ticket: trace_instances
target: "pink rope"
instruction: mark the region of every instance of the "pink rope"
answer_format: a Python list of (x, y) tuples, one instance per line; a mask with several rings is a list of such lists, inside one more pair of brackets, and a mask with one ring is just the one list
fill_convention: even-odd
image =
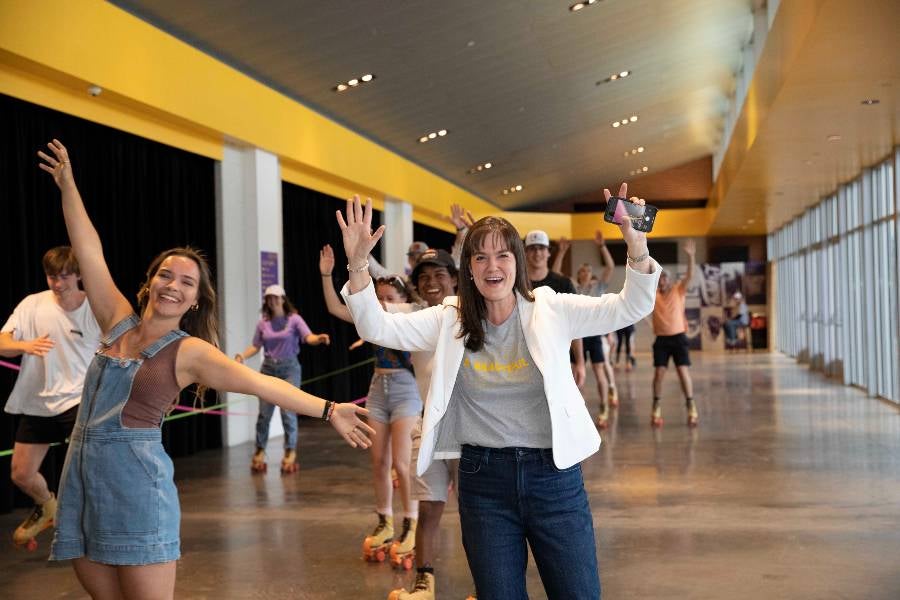
[(0, 366), (2, 366), (19, 372), (20, 368), (18, 365), (1, 360), (0, 361)]

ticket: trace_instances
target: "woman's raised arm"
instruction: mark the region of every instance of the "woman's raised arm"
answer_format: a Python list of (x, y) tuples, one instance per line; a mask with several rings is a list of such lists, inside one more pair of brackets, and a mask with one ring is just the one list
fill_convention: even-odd
[(70, 160), (66, 148), (55, 139), (47, 145), (53, 156), (49, 155), (42, 151), (38, 151), (38, 156), (45, 162), (39, 163), (40, 168), (51, 174), (62, 195), (62, 205), (66, 226), (71, 244), (79, 264), (83, 284), (93, 312), (103, 332), (107, 332), (118, 322), (134, 312), (132, 306), (116, 286), (106, 264), (100, 239), (84, 207), (82, 199), (76, 185)]

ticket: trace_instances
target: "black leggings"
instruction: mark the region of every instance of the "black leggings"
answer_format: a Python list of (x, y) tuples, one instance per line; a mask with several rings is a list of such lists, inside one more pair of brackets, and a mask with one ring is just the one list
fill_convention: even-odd
[(618, 341), (616, 351), (616, 363), (618, 363), (623, 346), (625, 347), (626, 361), (632, 359), (631, 340), (635, 330), (634, 324), (616, 331)]

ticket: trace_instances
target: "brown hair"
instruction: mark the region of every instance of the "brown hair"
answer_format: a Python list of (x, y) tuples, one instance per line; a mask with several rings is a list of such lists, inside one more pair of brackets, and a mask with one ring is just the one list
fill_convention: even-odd
[(172, 256), (182, 256), (195, 262), (198, 266), (200, 277), (198, 284), (197, 309), (190, 309), (182, 317), (179, 324), (179, 328), (191, 335), (218, 347), (218, 317), (217, 296), (212, 281), (212, 277), (208, 262), (201, 251), (190, 247), (180, 247), (167, 250), (159, 254), (151, 263), (146, 273), (146, 277), (137, 295), (137, 299), (140, 313), (143, 314), (148, 302), (150, 282), (157, 272), (162, 262)]
[[(285, 315), (298, 314), (297, 310), (286, 295), (282, 296), (282, 298), (284, 303), (283, 308)], [(274, 316), (271, 310), (266, 303), (264, 298), (261, 310), (266, 320), (271, 320)]]
[(45, 274), (49, 276), (56, 276), (63, 272), (80, 276), (80, 272), (78, 263), (74, 253), (70, 246), (57, 246), (47, 251), (42, 258), (42, 264)]
[(400, 277), (395, 275), (384, 277), (379, 277), (375, 279), (374, 283), (376, 287), (379, 285), (387, 285), (391, 287), (399, 294), (406, 298), (410, 298), (410, 292), (406, 285)]
[(458, 282), (460, 332), (457, 336), (464, 339), (466, 348), (476, 352), (483, 348), (485, 335), (483, 322), (486, 318), (487, 311), (484, 299), (474, 283), (471, 268), (471, 261), (475, 253), (480, 251), (484, 241), (488, 236), (492, 236), (513, 253), (516, 261), (516, 274), (514, 290), (529, 302), (534, 300), (527, 274), (523, 242), (518, 232), (510, 222), (500, 217), (489, 216), (481, 219), (472, 226), (463, 243)]

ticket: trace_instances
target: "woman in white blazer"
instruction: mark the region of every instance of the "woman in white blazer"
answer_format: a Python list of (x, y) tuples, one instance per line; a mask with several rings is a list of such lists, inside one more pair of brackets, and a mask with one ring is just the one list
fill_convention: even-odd
[[(547, 287), (529, 290), (522, 241), (514, 227), (503, 218), (484, 217), (471, 228), (463, 245), (457, 298), (447, 298), (442, 305), (409, 314), (391, 314), (383, 311), (375, 296), (365, 260), (385, 229), (371, 230), (371, 205), (348, 200), (346, 219), (338, 212), (351, 277), (342, 292), (362, 339), (402, 350), (435, 352), (434, 368), (424, 411), (423, 435), (417, 470), (422, 473), (434, 458), (460, 457), (458, 492), (464, 547), (480, 600), (525, 599), (526, 544), (530, 545), (549, 599), (595, 599), (601, 597), (593, 525), (579, 463), (599, 449), (600, 439), (570, 370), (568, 349), (572, 339), (608, 333), (638, 321), (652, 311), (660, 268), (648, 255), (645, 234), (632, 229), (629, 221), (620, 226), (628, 248), (629, 264), (622, 292), (596, 297), (555, 293)], [(628, 193), (624, 183), (618, 195)]]

